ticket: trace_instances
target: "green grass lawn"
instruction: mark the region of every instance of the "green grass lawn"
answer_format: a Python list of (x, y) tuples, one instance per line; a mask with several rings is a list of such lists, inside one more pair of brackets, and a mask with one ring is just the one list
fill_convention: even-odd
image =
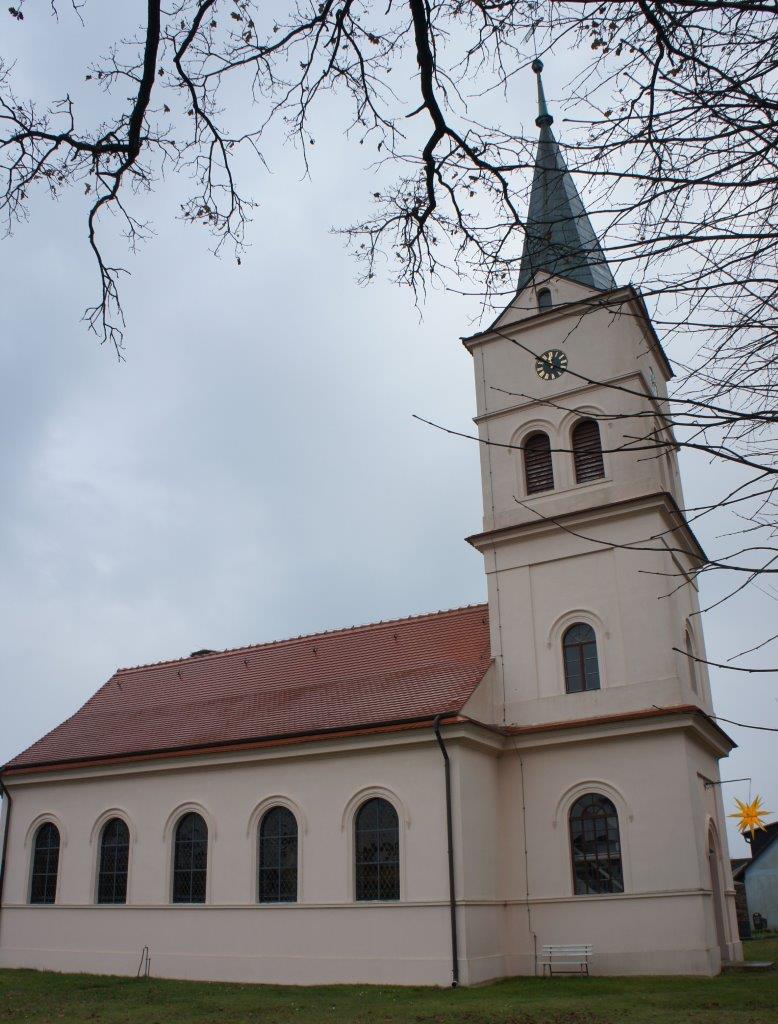
[[(50, 1024), (219, 1024), (406, 1024), (682, 1024), (774, 1024), (778, 1019), (778, 972), (733, 974), (711, 979), (665, 978), (516, 979), (479, 988), (448, 990), (394, 987), (340, 986), (309, 988), (215, 984), (41, 973), (22, 970), (0, 970), (0, 1022)], [(747, 943), (747, 958), (759, 960), (778, 958), (778, 938)]]
[(768, 933), (768, 937), (743, 943), (744, 957), (746, 960), (757, 961), (774, 961), (778, 966), (778, 933)]

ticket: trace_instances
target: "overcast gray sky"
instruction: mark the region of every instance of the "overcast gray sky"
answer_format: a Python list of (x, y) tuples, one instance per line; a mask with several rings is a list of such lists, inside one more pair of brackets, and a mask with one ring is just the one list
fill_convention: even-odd
[[(323, 109), (309, 181), (293, 148), (273, 152), (270, 173), (252, 168), (260, 201), (242, 266), (210, 256), (207, 236), (174, 220), (180, 196), (172, 180), (142, 202), (158, 233), (136, 257), (121, 257), (133, 274), (122, 286), (128, 325), (125, 364), (86, 333), (79, 315), (94, 295), (96, 273), (86, 244), (82, 197), (73, 194), (54, 204), (40, 195), (30, 222), (3, 242), (0, 284), (0, 363), (3, 389), (0, 533), (3, 695), (0, 711), (0, 764), (72, 713), (117, 667), (180, 656), (202, 647), (223, 648), (480, 601), (486, 596), (482, 560), (462, 539), (480, 528), (481, 500), (477, 446), (419, 425), (413, 412), (467, 431), (475, 409), (471, 361), (457, 339), (478, 327), (478, 301), (432, 291), (420, 316), (408, 291), (381, 279), (359, 288), (354, 263), (330, 228), (364, 217), (374, 186), (366, 152), (344, 142), (336, 105)], [(19, 88), (57, 97), (64, 81), (82, 74), (81, 54), (104, 50), (104, 25), (78, 30), (77, 45), (52, 47), (53, 26), (28, 22), (19, 42)], [(708, 657), (719, 662), (764, 638), (776, 618), (775, 593), (753, 591), (705, 617)], [(713, 672), (717, 711), (739, 721), (778, 725), (775, 676)], [(775, 734), (731, 728), (739, 747), (722, 766), (723, 778), (749, 776), (770, 807), (778, 810)], [(682, 459), (687, 502), (697, 504), (720, 493), (720, 473), (698, 458)], [(534, 119), (533, 81), (494, 101), (497, 118), (526, 126)], [(558, 103), (568, 58), (563, 54), (547, 73), (549, 99)], [(728, 524), (702, 521), (697, 532), (709, 549)], [(747, 782), (725, 787), (725, 806), (748, 794)], [(51, 60), (30, 59), (42, 44)], [(754, 657), (753, 664), (768, 664), (770, 651)], [(717, 595), (711, 580), (703, 602)]]

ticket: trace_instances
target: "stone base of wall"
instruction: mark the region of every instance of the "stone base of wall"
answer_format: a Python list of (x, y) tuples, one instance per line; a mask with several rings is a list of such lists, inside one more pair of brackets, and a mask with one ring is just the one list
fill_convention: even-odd
[[(17, 905), (3, 907), (0, 923), (0, 966), (63, 972), (136, 975), (144, 946), (150, 947), (150, 976), (192, 980), (307, 985), (340, 983), (450, 986), (452, 980), (448, 907), (444, 905), (335, 907), (82, 907), (68, 906), (36, 907)], [(592, 975), (714, 975), (720, 971), (720, 950), (701, 946), (700, 900), (688, 897), (580, 903), (564, 901), (533, 905), (529, 916), (526, 904), (487, 903), (461, 906), (458, 911), (461, 985), (476, 985), (511, 976), (536, 975), (536, 955), (544, 943), (591, 942), (594, 948)]]

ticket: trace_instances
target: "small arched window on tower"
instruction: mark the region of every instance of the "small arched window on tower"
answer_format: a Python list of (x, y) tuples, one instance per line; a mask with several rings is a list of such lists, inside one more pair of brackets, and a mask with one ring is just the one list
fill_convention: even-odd
[(688, 668), (691, 687), (695, 694), (699, 694), (694, 651), (694, 647), (690, 631), (687, 627), (685, 634), (685, 646), (688, 664)]
[(45, 822), (38, 829), (35, 836), (30, 887), (30, 904), (54, 904), (56, 899), (60, 845), (60, 834), (56, 826), (51, 822)]
[(541, 288), (537, 293), (537, 302), (539, 311), (542, 312), (552, 308), (553, 302), (551, 292), (549, 288)]
[(596, 636), (592, 627), (585, 623), (575, 623), (565, 631), (562, 641), (566, 693), (572, 693), (600, 689)]
[(572, 444), (576, 483), (582, 483), (604, 477), (604, 467), (602, 449), (599, 428), (597, 422), (592, 419), (585, 419), (578, 422), (572, 432)]
[(527, 494), (534, 494), (554, 489), (553, 467), (549, 436), (543, 432), (537, 432), (530, 435), (524, 442), (524, 466), (526, 490)]
[(606, 797), (597, 793), (587, 793), (576, 800), (570, 811), (570, 836), (574, 889), (575, 894), (622, 893), (624, 889), (618, 816), (614, 804)]

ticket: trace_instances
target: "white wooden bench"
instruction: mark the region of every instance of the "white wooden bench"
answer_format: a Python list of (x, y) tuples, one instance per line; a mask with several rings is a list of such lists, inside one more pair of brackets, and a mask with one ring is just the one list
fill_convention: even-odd
[(565, 945), (543, 945), (539, 963), (543, 969), (543, 976), (547, 973), (552, 976), (556, 973), (574, 973), (582, 975), (589, 975), (589, 970), (593, 949), (592, 944), (569, 944)]

